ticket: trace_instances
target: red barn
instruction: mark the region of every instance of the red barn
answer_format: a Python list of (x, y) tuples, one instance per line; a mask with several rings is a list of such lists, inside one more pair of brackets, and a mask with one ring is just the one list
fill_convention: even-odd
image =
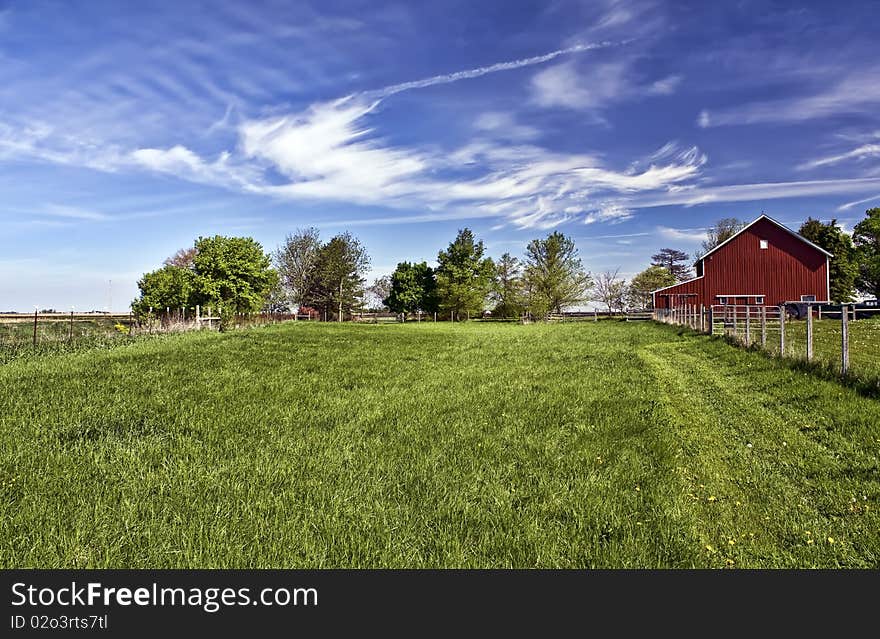
[(654, 307), (662, 309), (691, 305), (704, 306), (727, 304), (768, 306), (797, 301), (830, 301), (829, 264), (831, 254), (766, 215), (762, 215), (730, 238), (701, 257), (695, 265), (697, 277), (652, 292)]

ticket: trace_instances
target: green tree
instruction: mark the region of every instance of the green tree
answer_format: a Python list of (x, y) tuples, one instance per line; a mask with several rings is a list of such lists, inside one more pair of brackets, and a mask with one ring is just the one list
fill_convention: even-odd
[(287, 235), (283, 243), (277, 248), (272, 257), (274, 265), (279, 274), (281, 286), (290, 303), (296, 306), (303, 305), (316, 277), (317, 260), (321, 245), (318, 229), (311, 227), (306, 229), (298, 229), (295, 233)]
[(533, 316), (541, 317), (550, 312), (562, 312), (565, 308), (588, 300), (593, 284), (592, 276), (583, 269), (576, 246), (572, 240), (559, 232), (553, 232), (544, 239), (534, 239), (527, 245), (524, 273), (524, 279), (528, 310)]
[(660, 266), (652, 265), (632, 278), (627, 293), (627, 302), (631, 307), (645, 309), (652, 308), (653, 302), (651, 292), (676, 283), (676, 277), (665, 268)]
[(349, 314), (361, 305), (364, 292), (365, 274), (369, 267), (370, 260), (366, 250), (357, 238), (347, 232), (334, 237), (320, 248), (316, 259), (315, 274), (305, 304), (335, 315), (337, 321), (343, 321), (345, 314)]
[(676, 281), (681, 281), (689, 279), (692, 275), (691, 267), (687, 263), (689, 258), (687, 253), (675, 249), (667, 248), (663, 248), (656, 254), (651, 257), (653, 266), (663, 267), (675, 277)]
[(799, 234), (808, 240), (828, 251), (834, 256), (830, 258), (830, 292), (832, 301), (843, 303), (852, 301), (855, 284), (858, 273), (858, 265), (856, 253), (851, 237), (845, 233), (837, 223), (836, 219), (832, 219), (830, 223), (826, 224), (811, 217), (799, 228)]
[(437, 309), (436, 281), (433, 269), (424, 262), (418, 263), (400, 262), (391, 277), (391, 288), (389, 294), (384, 300), (385, 305), (394, 312), (407, 314), (419, 311), (433, 314)]
[(522, 277), (522, 267), (519, 259), (505, 252), (495, 266), (494, 278), (491, 293), (495, 305), (492, 311), (494, 317), (519, 317), (525, 309), (524, 291)]
[(471, 230), (466, 228), (459, 231), (456, 238), (445, 251), (440, 251), (438, 255), (438, 267), (436, 271), (439, 307), (450, 314), (451, 319), (459, 319), (462, 313), (481, 313), (491, 286), (494, 265), (491, 259), (483, 257), (485, 251), (483, 241), (476, 241)]
[(166, 265), (155, 271), (145, 274), (138, 282), (140, 297), (132, 303), (132, 311), (140, 318), (147, 316), (151, 307), (156, 314), (163, 312), (168, 308), (176, 309), (191, 307), (195, 285), (195, 273), (188, 269), (170, 265)]
[(866, 218), (858, 223), (854, 228), (853, 240), (856, 251), (856, 256), (858, 268), (858, 276), (856, 282), (857, 289), (866, 295), (869, 295), (880, 300), (880, 208), (873, 208), (866, 211)]
[(702, 242), (701, 248), (693, 257), (697, 260), (710, 251), (729, 239), (743, 228), (745, 227), (745, 223), (737, 218), (723, 218), (715, 222), (712, 226), (707, 229), (707, 239)]
[(260, 311), (278, 280), (277, 272), (271, 268), (270, 257), (264, 253), (261, 245), (250, 237), (229, 237), (217, 235), (212, 237), (201, 237), (195, 242), (196, 253), (193, 259), (195, 278), (194, 301), (202, 305), (210, 305), (221, 309), (221, 327), (225, 327), (233, 313), (251, 313)]

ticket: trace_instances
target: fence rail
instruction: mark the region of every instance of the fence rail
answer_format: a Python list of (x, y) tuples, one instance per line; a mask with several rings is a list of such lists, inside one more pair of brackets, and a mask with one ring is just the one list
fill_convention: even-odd
[[(832, 308), (804, 303), (775, 306), (737, 305), (718, 305), (708, 306), (686, 305), (670, 309), (654, 309), (653, 319), (659, 322), (688, 327), (696, 331), (714, 335), (722, 335), (746, 347), (757, 346), (777, 356), (834, 364), (843, 376), (851, 372), (851, 335), (854, 322), (865, 323), (865, 344), (871, 352), (861, 358), (876, 375), (880, 376), (880, 351), (877, 347), (880, 338), (880, 316), (875, 315), (880, 309), (859, 308), (851, 304), (844, 304)], [(873, 312), (877, 320), (867, 319)], [(803, 319), (794, 319), (793, 315), (800, 315)], [(794, 309), (795, 305), (807, 308)]]

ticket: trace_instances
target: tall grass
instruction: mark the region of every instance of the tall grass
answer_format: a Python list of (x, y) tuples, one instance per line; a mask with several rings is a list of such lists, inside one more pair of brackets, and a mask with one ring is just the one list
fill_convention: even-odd
[(681, 334), (670, 327), (635, 323), (338, 325), (302, 322), (224, 334), (202, 332), (132, 343), (123, 348), (29, 359), (0, 368), (0, 566), (14, 567), (877, 567), (880, 554), (880, 404), (839, 385), (708, 337)]

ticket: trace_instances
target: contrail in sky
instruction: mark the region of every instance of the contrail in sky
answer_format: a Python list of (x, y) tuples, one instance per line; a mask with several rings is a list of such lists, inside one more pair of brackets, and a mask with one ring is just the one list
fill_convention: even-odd
[(566, 54), (577, 53), (627, 44), (631, 39), (618, 42), (608, 42), (580, 44), (557, 50), (541, 55), (512, 61), (502, 62), (482, 67), (455, 72), (388, 86), (380, 89), (366, 91), (360, 94), (368, 98), (380, 99), (400, 92), (428, 87), (440, 84), (454, 83), (460, 80), (475, 78), (501, 71), (511, 70), (544, 63)]

